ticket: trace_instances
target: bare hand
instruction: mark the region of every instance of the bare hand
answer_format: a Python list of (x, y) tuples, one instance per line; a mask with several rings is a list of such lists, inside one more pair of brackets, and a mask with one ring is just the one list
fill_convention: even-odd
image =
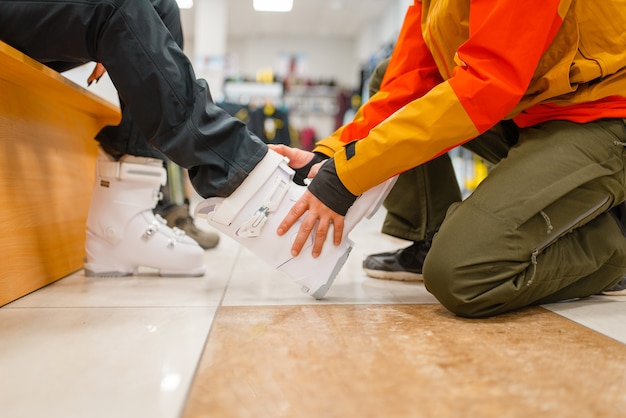
[(90, 75), (87, 80), (88, 86), (94, 81), (98, 82), (100, 78), (106, 73), (106, 69), (105, 68), (101, 63), (96, 63), (95, 67)]
[[(290, 147), (280, 144), (269, 144), (268, 148), (289, 159), (289, 166), (294, 169), (298, 169), (305, 166), (313, 159), (314, 155), (312, 152)], [(312, 166), (306, 178), (313, 178), (317, 173), (323, 161)]]
[(344, 226), (344, 217), (338, 214), (327, 207), (310, 192), (307, 189), (301, 197), (292, 207), (277, 229), (277, 234), (280, 236), (284, 235), (296, 222), (300, 218), (305, 215), (291, 249), (291, 255), (296, 256), (299, 254), (312, 232), (315, 230), (314, 242), (312, 251), (312, 255), (315, 259), (320, 255), (327, 236), (332, 226), (333, 232), (333, 244), (336, 246), (341, 243)]

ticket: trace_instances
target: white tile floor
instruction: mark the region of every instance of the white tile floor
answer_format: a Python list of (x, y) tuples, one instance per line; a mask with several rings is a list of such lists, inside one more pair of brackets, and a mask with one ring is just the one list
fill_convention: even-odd
[[(421, 284), (380, 281), (367, 278), (359, 267), (366, 254), (402, 247), (407, 243), (378, 233), (384, 214), (381, 210), (373, 219), (361, 222), (351, 236), (357, 244), (324, 301), (320, 302), (301, 292), (288, 278), (277, 273), (233, 241), (224, 237), (217, 248), (206, 252), (207, 274), (201, 278), (158, 278), (145, 271), (139, 277), (107, 279), (87, 278), (79, 272), (0, 308), (0, 416), (4, 418), (79, 418), (87, 417), (172, 418), (180, 415), (218, 306), (313, 304), (380, 304), (437, 303)], [(557, 313), (626, 344), (626, 298), (595, 297), (586, 300), (547, 306)]]

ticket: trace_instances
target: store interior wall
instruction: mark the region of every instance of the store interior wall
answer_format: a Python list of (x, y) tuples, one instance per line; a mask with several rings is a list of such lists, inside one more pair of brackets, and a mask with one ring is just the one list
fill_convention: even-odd
[(349, 88), (356, 86), (359, 81), (359, 64), (356, 54), (355, 40), (351, 39), (342, 39), (295, 37), (288, 38), (280, 37), (266, 37), (262, 38), (229, 39), (226, 48), (232, 63), (227, 75), (243, 75), (249, 78), (254, 78), (258, 70), (272, 68), (278, 77), (284, 74), (285, 61), (290, 56), (302, 59), (302, 68), (301, 73), (303, 77), (315, 81), (334, 80), (337, 85)]
[[(213, 70), (209, 75), (201, 68), (197, 69), (198, 75), (207, 78), (215, 97), (221, 97), (224, 77), (236, 74), (240, 76), (255, 77), (258, 71), (269, 68), (276, 69), (285, 53), (305, 57), (307, 75), (311, 80), (324, 79), (335, 79), (340, 86), (347, 88), (355, 88), (359, 82), (361, 66), (384, 45), (394, 41), (401, 25), (404, 13), (413, 0), (398, 0), (390, 1), (385, 13), (365, 26), (356, 37), (339, 39), (326, 37), (309, 38), (305, 37), (297, 37), (285, 38), (275, 37), (228, 39), (225, 14), (234, 11), (228, 10), (227, 0), (197, 0), (193, 9), (181, 9), (181, 17), (185, 34), (185, 51), (197, 67), (202, 56), (210, 56), (220, 64), (220, 59), (224, 66), (223, 72)], [(88, 88), (113, 103), (118, 103), (114, 87), (105, 76), (98, 84), (93, 84)], [(69, 78), (83, 86), (94, 64), (87, 65), (64, 74)]]
[(389, 6), (384, 14), (371, 22), (363, 30), (356, 39), (355, 44), (356, 61), (361, 65), (365, 62), (382, 47), (387, 44), (395, 42), (402, 24), (406, 12), (408, 7), (413, 4), (413, 0), (395, 0), (389, 2)]

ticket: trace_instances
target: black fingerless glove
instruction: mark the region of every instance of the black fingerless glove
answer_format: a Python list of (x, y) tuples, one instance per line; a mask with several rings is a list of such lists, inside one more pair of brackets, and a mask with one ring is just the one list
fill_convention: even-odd
[(348, 210), (356, 200), (358, 196), (353, 195), (341, 182), (337, 175), (334, 159), (331, 158), (323, 164), (319, 171), (309, 186), (308, 189), (313, 195), (333, 211), (345, 217)]
[(297, 169), (294, 169), (295, 173), (293, 181), (299, 185), (305, 185), (305, 180), (309, 177), (307, 177), (312, 166), (316, 164), (329, 158), (329, 157), (323, 154), (318, 152), (313, 152), (314, 155), (312, 159), (309, 163), (302, 167)]

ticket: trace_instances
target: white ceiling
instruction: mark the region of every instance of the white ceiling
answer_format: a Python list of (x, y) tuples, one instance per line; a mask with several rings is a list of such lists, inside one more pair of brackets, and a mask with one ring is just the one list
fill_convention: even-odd
[[(263, 36), (319, 36), (347, 38), (355, 38), (364, 27), (383, 14), (385, 8), (389, 6), (391, 0), (294, 0), (293, 11), (286, 13), (256, 12), (252, 6), (253, 0), (227, 0), (228, 20), (228, 37), (232, 39)], [(191, 12), (183, 10), (182, 14), (185, 31), (192, 30), (193, 21)]]

